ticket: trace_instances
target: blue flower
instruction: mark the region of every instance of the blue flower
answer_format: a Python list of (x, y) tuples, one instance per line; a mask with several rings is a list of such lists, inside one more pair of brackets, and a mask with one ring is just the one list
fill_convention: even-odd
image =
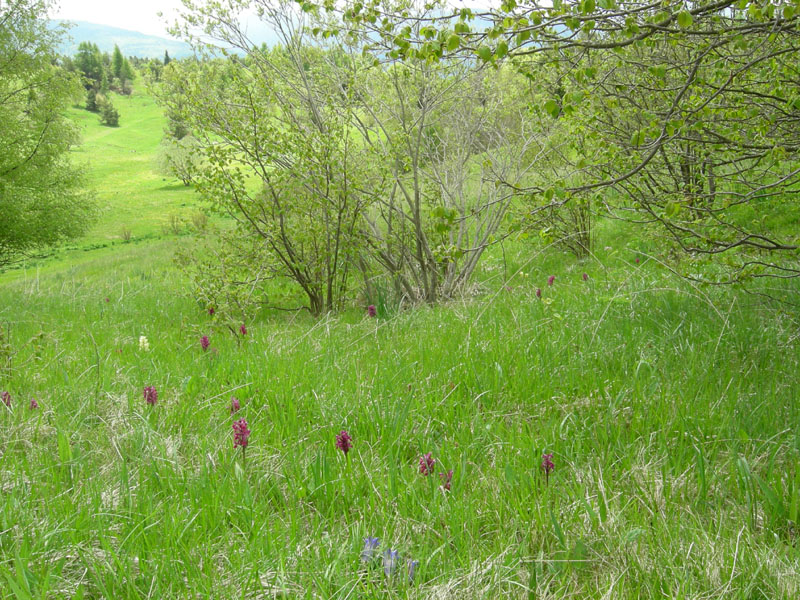
[(379, 545), (379, 538), (375, 537), (366, 537), (364, 540), (364, 548), (361, 554), (361, 561), (365, 563), (370, 563), (375, 560), (377, 553), (377, 549)]
[(407, 567), (408, 577), (409, 583), (413, 583), (417, 567), (418, 567), (419, 563), (417, 560), (407, 559), (406, 563)]
[(399, 555), (398, 551), (393, 550), (390, 548), (384, 552), (383, 557), (383, 566), (384, 572), (387, 577), (391, 577), (396, 573), (399, 561)]

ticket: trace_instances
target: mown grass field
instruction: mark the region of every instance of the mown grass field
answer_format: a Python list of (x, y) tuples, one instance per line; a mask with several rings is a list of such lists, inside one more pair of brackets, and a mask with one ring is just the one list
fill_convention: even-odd
[[(82, 112), (93, 180), (106, 207), (95, 229), (76, 248), (113, 240), (117, 225), (128, 222), (138, 242), (70, 252), (0, 278), (0, 389), (11, 393), (10, 407), (0, 404), (0, 598), (798, 598), (800, 588), (797, 518), (800, 510), (800, 430), (797, 316), (736, 290), (700, 288), (674, 278), (645, 254), (638, 265), (630, 248), (649, 245), (604, 224), (597, 259), (582, 265), (566, 254), (521, 243), (507, 249), (507, 267), (497, 252), (482, 265), (479, 295), (443, 306), (420, 307), (372, 320), (359, 309), (314, 321), (304, 313), (265, 313), (236, 336), (184, 293), (184, 282), (171, 261), (177, 237), (161, 234), (162, 215), (193, 207), (191, 191), (151, 173), (148, 155), (160, 138), (161, 119), (149, 99), (118, 99), (122, 128), (104, 131)], [(398, 569), (387, 577), (381, 561), (361, 561), (365, 536), (399, 552)], [(233, 446), (232, 420), (245, 417), (252, 432), (245, 455)], [(342, 428), (352, 434), (353, 448), (346, 457), (334, 443)], [(437, 460), (430, 477), (420, 473), (419, 457), (429, 452)], [(547, 477), (541, 470), (542, 454), (553, 453), (554, 471)], [(157, 387), (158, 404), (145, 403), (143, 387)], [(231, 396), (239, 398), (242, 410), (230, 415)], [(410, 582), (406, 559), (420, 562)], [(453, 470), (449, 491), (438, 475)]]

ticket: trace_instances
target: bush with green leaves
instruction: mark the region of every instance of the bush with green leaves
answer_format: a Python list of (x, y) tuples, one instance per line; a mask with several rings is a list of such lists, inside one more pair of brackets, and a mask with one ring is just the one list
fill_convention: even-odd
[(180, 139), (167, 138), (163, 140), (156, 158), (156, 171), (160, 174), (178, 178), (186, 186), (190, 185), (200, 164), (199, 146), (197, 140), (191, 136), (186, 136)]
[(104, 125), (111, 127), (115, 127), (119, 126), (119, 113), (113, 104), (113, 103), (109, 97), (105, 97), (99, 104), (100, 108), (100, 122)]

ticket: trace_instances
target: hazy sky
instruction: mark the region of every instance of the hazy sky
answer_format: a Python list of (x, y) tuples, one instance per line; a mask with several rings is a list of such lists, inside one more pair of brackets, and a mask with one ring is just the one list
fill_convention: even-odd
[(64, 19), (86, 21), (94, 23), (108, 25), (141, 32), (147, 34), (168, 37), (165, 28), (165, 19), (158, 17), (157, 13), (161, 10), (165, 17), (174, 16), (176, 8), (181, 6), (180, 0), (60, 0), (59, 5), (52, 13), (51, 17)]
[[(55, 0), (58, 5), (50, 16), (56, 18), (84, 21), (117, 27), (163, 37), (169, 37), (166, 31), (166, 23), (173, 24), (178, 10), (182, 5), (180, 0)], [(499, 0), (450, 0), (449, 4), (456, 7), (469, 6), (474, 8), (490, 6), (499, 4)], [(158, 15), (159, 11), (165, 15), (162, 19)]]

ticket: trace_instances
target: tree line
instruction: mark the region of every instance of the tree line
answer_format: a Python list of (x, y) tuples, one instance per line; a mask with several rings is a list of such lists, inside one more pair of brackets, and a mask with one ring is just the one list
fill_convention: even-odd
[[(599, 215), (639, 223), (644, 234), (675, 250), (670, 266), (685, 276), (717, 284), (749, 283), (764, 277), (788, 279), (800, 276), (798, 231), (786, 225), (798, 217), (796, 198), (800, 184), (800, 53), (800, 0), (633, 1), (591, 0), (522, 3), (506, 0), (497, 8), (481, 11), (435, 3), (398, 7), (384, 0), (344, 3), (278, 1), (260, 5), (259, 16), (281, 39), (272, 49), (250, 39), (243, 22), (249, 2), (186, 2), (184, 18), (174, 31), (193, 44), (200, 59), (162, 62), (148, 78), (169, 119), (171, 154), (183, 154), (181, 178), (238, 225), (206, 236), (200, 251), (182, 257), (202, 301), (241, 313), (263, 303), (264, 279), (284, 277), (306, 296), (308, 309), (317, 314), (338, 309), (357, 295), (432, 303), (469, 291), (473, 273), (487, 249), (522, 231), (585, 256), (592, 251), (594, 222)], [(102, 90), (104, 69), (80, 69), (91, 88)], [(126, 87), (109, 56), (106, 79)], [(86, 46), (87, 64), (96, 65), (98, 53)]]

